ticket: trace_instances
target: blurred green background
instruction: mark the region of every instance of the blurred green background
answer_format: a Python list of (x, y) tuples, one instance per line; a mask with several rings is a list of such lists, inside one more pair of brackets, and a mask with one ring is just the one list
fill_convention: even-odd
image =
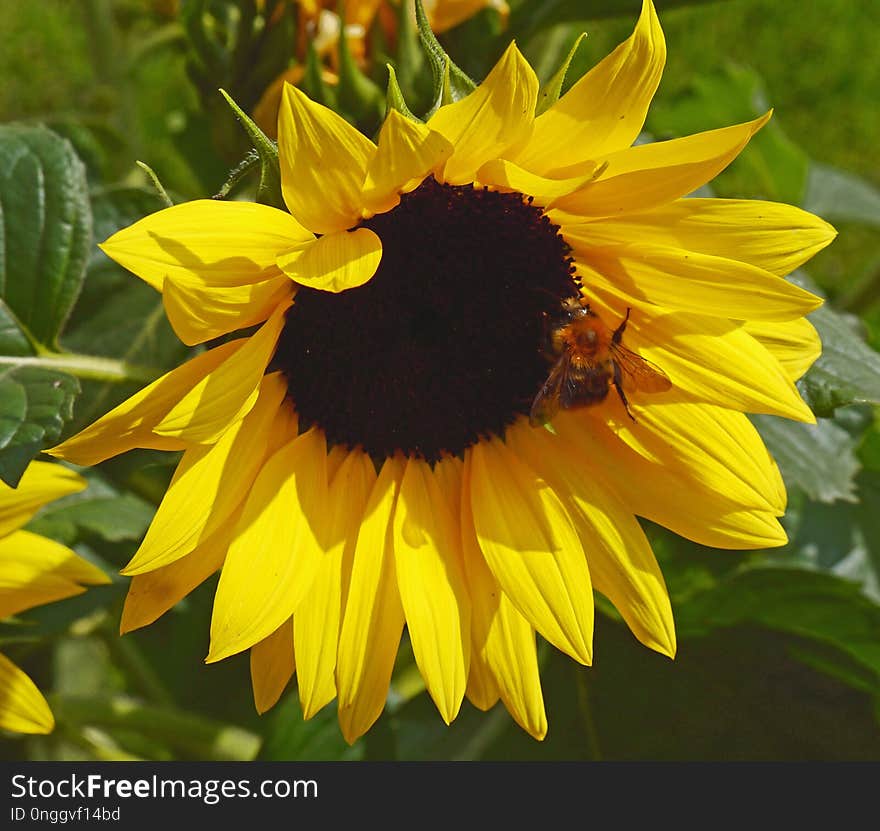
[[(747, 120), (772, 105), (774, 121), (711, 187), (717, 195), (768, 198), (804, 205), (834, 223), (841, 235), (796, 278), (811, 281), (829, 298), (829, 309), (815, 320), (826, 341), (827, 361), (802, 386), (821, 419), (817, 429), (785, 432), (771, 419), (757, 420), (782, 469), (790, 492), (789, 546), (780, 551), (745, 554), (704, 549), (648, 527), (668, 581), (679, 630), (680, 653), (673, 663), (639, 646), (606, 603), (599, 606), (593, 669), (583, 669), (547, 647), (541, 656), (550, 732), (542, 744), (520, 732), (500, 706), (483, 715), (466, 703), (451, 729), (444, 726), (420, 684), (404, 644), (386, 716), (351, 749), (340, 739), (332, 704), (309, 723), (302, 723), (293, 683), (279, 705), (262, 719), (253, 710), (246, 654), (205, 668), (212, 588), (210, 581), (149, 629), (120, 638), (115, 635), (126, 581), (31, 613), (0, 631), (5, 650), (23, 665), (49, 694), (60, 727), (49, 738), (0, 737), (0, 755), (10, 758), (524, 759), (880, 759), (880, 438), (872, 405), (880, 388), (880, 310), (880, 105), (880, 4), (836, 0), (806, 4), (792, 0), (724, 0), (694, 4), (657, 1), (670, 57), (646, 127), (647, 137), (666, 138)], [(210, 80), (193, 71), (193, 46), (167, 2), (91, 0), (0, 1), (0, 122), (42, 123), (69, 139), (86, 165), (98, 240), (159, 204), (137, 159), (149, 164), (176, 201), (215, 194), (248, 146), (214, 87), (223, 86), (254, 103), (246, 72)], [(640, 4), (631, 0), (546, 3), (544, 13), (526, 0), (515, 3), (506, 33), (485, 13), (442, 37), (455, 62), (479, 79), (512, 33), (544, 81), (561, 62), (579, 32), (587, 32), (568, 73), (573, 80), (630, 34)], [(172, 471), (170, 454), (137, 452), (90, 472), (90, 492), (49, 506), (32, 525), (115, 571), (131, 556)], [(111, 355), (138, 329), (143, 335), (138, 360), (159, 367), (173, 366), (186, 353), (157, 319), (157, 298), (96, 255), (90, 263), (85, 288), (61, 342), (69, 348)], [(85, 422), (136, 387), (86, 384), (71, 427)], [(367, 74), (384, 86), (381, 66)]]

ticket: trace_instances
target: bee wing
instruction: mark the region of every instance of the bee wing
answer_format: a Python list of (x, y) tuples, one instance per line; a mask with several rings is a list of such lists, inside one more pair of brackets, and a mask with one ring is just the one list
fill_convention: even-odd
[(661, 368), (618, 343), (611, 346), (612, 355), (619, 368), (623, 387), (626, 392), (640, 391), (645, 392), (662, 392), (671, 388), (672, 382)]
[(567, 376), (570, 362), (570, 352), (565, 351), (551, 370), (547, 379), (535, 397), (531, 406), (529, 417), (530, 424), (534, 427), (541, 426), (551, 420), (559, 410), (561, 392)]

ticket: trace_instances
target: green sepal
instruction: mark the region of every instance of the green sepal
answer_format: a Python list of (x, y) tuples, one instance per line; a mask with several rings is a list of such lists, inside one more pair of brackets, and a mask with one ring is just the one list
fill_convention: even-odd
[(379, 86), (362, 72), (352, 54), (344, 29), (339, 38), (339, 74), (338, 101), (340, 110), (351, 118), (356, 124), (369, 130), (381, 122), (385, 108), (385, 96)]
[(225, 199), (238, 183), (244, 179), (261, 164), (260, 157), (256, 150), (251, 149), (241, 162), (234, 168), (229, 173), (226, 180), (218, 192), (214, 195), (213, 199)]
[(304, 76), (299, 86), (307, 96), (316, 102), (338, 112), (337, 91), (325, 82), (323, 76), (323, 67), (312, 40), (308, 38), (306, 59)]
[(398, 6), (397, 25), (397, 43), (395, 57), (395, 70), (403, 88), (412, 93), (416, 90), (417, 81), (424, 68), (425, 54), (420, 41), (419, 33), (412, 16), (410, 4), (402, 1)]
[(257, 190), (256, 201), (277, 208), (284, 209), (285, 205), (282, 194), (280, 168), (277, 146), (236, 103), (222, 88), (220, 92), (230, 106), (254, 145), (255, 150), (259, 158), (261, 170), (260, 180)]
[(434, 80), (434, 110), (438, 106), (460, 100), (476, 89), (476, 83), (453, 62), (432, 31), (421, 0), (415, 0), (416, 15), (419, 34), (424, 49), (431, 64)]
[(386, 64), (389, 74), (386, 95), (386, 105), (385, 116), (387, 117), (391, 110), (396, 110), (410, 120), (421, 123), (421, 120), (411, 112), (406, 102), (397, 80), (397, 76), (394, 67), (389, 63)]
[(136, 163), (145, 173), (162, 201), (166, 207), (173, 207), (173, 202), (153, 169), (143, 161), (137, 160)]
[(540, 115), (558, 101), (570, 65), (579, 46), (587, 34), (582, 32), (576, 39), (567, 56), (554, 74), (539, 91), (536, 106), (536, 116)]

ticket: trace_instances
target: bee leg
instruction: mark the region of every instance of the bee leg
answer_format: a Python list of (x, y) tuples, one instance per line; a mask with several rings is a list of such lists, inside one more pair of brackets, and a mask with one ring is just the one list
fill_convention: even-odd
[(631, 308), (627, 307), (625, 318), (612, 334), (612, 343), (616, 345), (620, 343), (631, 313)]
[(637, 422), (630, 409), (628, 401), (623, 389), (621, 373), (620, 369), (616, 362), (613, 365), (613, 384), (621, 400), (628, 415), (633, 422)]

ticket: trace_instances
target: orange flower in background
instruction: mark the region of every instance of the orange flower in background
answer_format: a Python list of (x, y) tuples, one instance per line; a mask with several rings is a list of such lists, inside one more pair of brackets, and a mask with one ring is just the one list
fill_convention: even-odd
[[(303, 79), (307, 39), (311, 40), (316, 51), (327, 63), (322, 76), (326, 83), (333, 84), (337, 82), (338, 57), (337, 50), (340, 35), (344, 32), (353, 55), (358, 61), (364, 62), (367, 34), (377, 18), (390, 42), (395, 39), (399, 4), (390, 0), (350, 0), (345, 5), (345, 21), (337, 15), (338, 3), (328, 0), (298, 0), (299, 24), (298, 62), (283, 72), (265, 91), (253, 111), (254, 120), (269, 138), (277, 139), (277, 119), (284, 83), (299, 84)], [(424, 5), (432, 30), (436, 33), (442, 33), (462, 23), (484, 8), (493, 8), (506, 19), (509, 10), (504, 0), (425, 0)], [(413, 0), (402, 0), (409, 4), (415, 21)]]

